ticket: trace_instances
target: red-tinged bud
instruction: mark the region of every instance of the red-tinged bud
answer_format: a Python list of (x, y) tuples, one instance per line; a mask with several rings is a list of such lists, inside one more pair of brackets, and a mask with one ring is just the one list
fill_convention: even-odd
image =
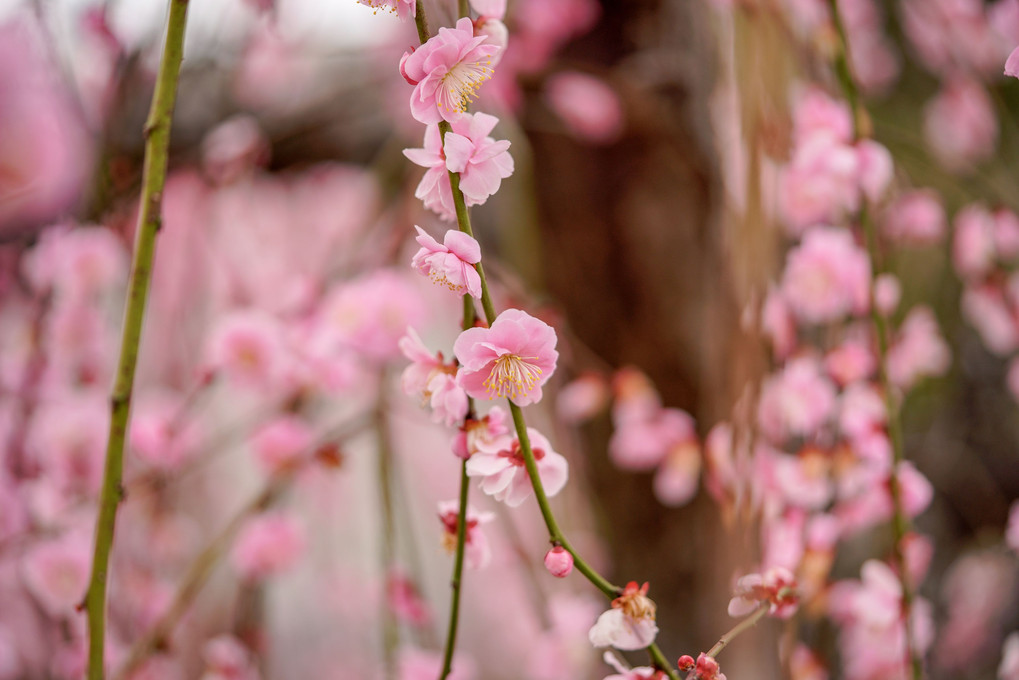
[(414, 53), (415, 49), (413, 45), (401, 58), (399, 65), (400, 72), (403, 78), (411, 85), (417, 85), (418, 81), (411, 78), (408, 74), (405, 67), (405, 61)]
[(695, 665), (694, 659), (689, 655), (683, 655), (678, 659), (677, 664), (678, 669), (681, 671), (687, 672), (693, 669)]
[(554, 576), (558, 578), (563, 578), (570, 574), (573, 568), (574, 561), (572, 555), (561, 546), (556, 546), (548, 551), (544, 559), (544, 564), (547, 570)]

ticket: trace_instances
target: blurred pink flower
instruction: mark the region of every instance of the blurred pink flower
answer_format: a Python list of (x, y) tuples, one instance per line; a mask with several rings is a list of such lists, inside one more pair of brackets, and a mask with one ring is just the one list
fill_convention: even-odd
[(996, 256), (994, 237), (994, 218), (986, 208), (979, 204), (973, 204), (965, 207), (957, 213), (954, 222), (954, 236), (952, 244), (952, 260), (958, 274), (965, 279), (979, 279), (986, 275), (993, 267)]
[(782, 443), (787, 436), (813, 437), (832, 414), (835, 404), (836, 388), (822, 372), (819, 361), (815, 357), (805, 356), (790, 361), (780, 372), (767, 377), (762, 386), (758, 410), (758, 421), (765, 434), (775, 443)]
[(411, 113), (420, 123), (433, 124), (443, 120), (454, 122), (465, 112), (468, 105), (477, 95), (477, 89), (492, 75), (491, 62), (499, 51), (499, 47), (487, 43), (487, 36), (475, 37), (472, 21), (468, 18), (460, 18), (455, 28), (441, 27), (437, 34), (413, 52), (405, 54), (400, 64), (401, 73), (414, 87), (410, 100)]
[(1019, 680), (1019, 632), (1013, 632), (1006, 638), (1002, 647), (1002, 656), (997, 671), (997, 676), (998, 680)]
[(234, 541), (230, 556), (231, 564), (243, 580), (250, 581), (258, 581), (287, 571), (294, 567), (304, 551), (306, 541), (303, 527), (293, 517), (274, 512), (252, 517), (245, 522)]
[(559, 390), (556, 400), (556, 410), (560, 418), (565, 422), (572, 424), (582, 423), (592, 418), (600, 412), (607, 406), (610, 396), (608, 386), (604, 377), (596, 373), (584, 373), (568, 383)]
[(270, 476), (294, 469), (304, 461), (310, 459), (313, 452), (311, 449), (314, 439), (311, 429), (305, 420), (295, 415), (288, 414), (277, 417), (261, 426), (251, 437), (250, 444), (260, 466)]
[(944, 208), (938, 196), (933, 190), (921, 189), (903, 193), (885, 209), (882, 221), (882, 228), (885, 235), (896, 242), (912, 246), (926, 246), (940, 243), (946, 232), (946, 217)]
[(624, 114), (620, 101), (614, 90), (602, 80), (580, 72), (560, 72), (549, 77), (546, 83), (546, 100), (549, 106), (566, 124), (568, 131), (581, 140), (596, 144), (608, 144), (619, 138), (623, 130)]
[(129, 441), (132, 452), (142, 461), (164, 471), (174, 470), (195, 454), (202, 435), (201, 429), (194, 415), (185, 411), (180, 395), (149, 393), (136, 400), (130, 423)]
[(1019, 347), (1019, 330), (1015, 316), (1009, 307), (1000, 288), (992, 283), (980, 286), (966, 288), (963, 293), (961, 303), (963, 316), (978, 332), (987, 348), (992, 352), (1000, 356), (1007, 356)]
[(1004, 67), (1004, 74), (1013, 77), (1019, 78), (1019, 47), (1016, 47), (1007, 57)]
[(893, 384), (907, 391), (921, 378), (942, 376), (948, 369), (951, 359), (951, 351), (946, 341), (942, 338), (937, 320), (929, 307), (919, 306), (911, 310), (899, 329), (886, 357), (888, 377)]
[(555, 346), (557, 341), (556, 333), (551, 326), (519, 309), (507, 309), (498, 316), (490, 328), (473, 328), (463, 331), (454, 343), (454, 352), (461, 365), (458, 380), (469, 396), (479, 399), (509, 398), (515, 405), (524, 406), (541, 401), (542, 386), (551, 376), (555, 369), (558, 356)]
[(843, 386), (870, 377), (876, 369), (876, 359), (870, 347), (857, 339), (849, 339), (828, 353), (825, 358), (824, 363), (825, 369), (836, 382)]
[(268, 163), (270, 153), (269, 142), (256, 119), (250, 115), (240, 114), (223, 121), (209, 132), (202, 141), (202, 165), (206, 175), (216, 184), (229, 184), (257, 167)]
[[(482, 478), (480, 486), (483, 492), (512, 507), (520, 506), (532, 493), (532, 482), (526, 469), (519, 439), (506, 434), (492, 441), (478, 444), (478, 451), (468, 459), (466, 468), (468, 476)], [(533, 428), (527, 428), (528, 435), (541, 483), (548, 497), (556, 496), (566, 484), (568, 477), (568, 464), (565, 458), (553, 450), (549, 441), (539, 432)]]
[[(481, 569), (488, 565), (491, 560), (491, 547), (480, 525), (494, 521), (495, 515), (490, 512), (478, 512), (472, 507), (468, 506), (465, 540), (464, 565), (471, 569)], [(453, 552), (456, 548), (459, 518), (458, 501), (443, 501), (438, 504), (438, 515), (443, 527), (442, 544), (449, 552)]]
[(418, 233), (416, 240), (422, 247), (414, 256), (411, 263), (412, 267), (438, 284), (443, 285), (457, 295), (469, 294), (476, 299), (481, 299), (481, 279), (474, 266), (481, 260), (480, 246), (474, 238), (457, 230), (446, 231), (443, 244), (439, 243), (418, 226), (414, 226)]
[(604, 680), (653, 680), (661, 675), (660, 671), (654, 668), (645, 666), (629, 668), (625, 667), (611, 652), (606, 651), (603, 657), (604, 662), (615, 669), (617, 673), (605, 677)]
[(802, 322), (816, 324), (836, 321), (848, 314), (859, 314), (868, 310), (871, 266), (867, 252), (856, 244), (850, 231), (834, 227), (815, 227), (807, 232), (799, 246), (789, 252), (781, 286), (782, 292), (794, 315)]
[(640, 587), (632, 581), (627, 584), (622, 595), (613, 600), (610, 609), (602, 613), (589, 632), (590, 643), (596, 647), (614, 647), (621, 650), (633, 650), (642, 649), (654, 642), (658, 629), (655, 620), (657, 605), (646, 596), (650, 585), (646, 582)]
[[(400, 649), (397, 662), (397, 680), (433, 680), (441, 675), (443, 663), (443, 659), (438, 653), (405, 646)], [(450, 674), (445, 677), (449, 680), (472, 680), (475, 676), (474, 665), (472, 661), (462, 653), (455, 653)]]
[(237, 638), (229, 635), (222, 635), (206, 642), (202, 654), (206, 662), (206, 669), (200, 680), (260, 680), (261, 676), (258, 670), (251, 653)]
[(215, 371), (222, 371), (229, 381), (242, 388), (263, 389), (276, 386), (284, 373), (287, 360), (284, 345), (282, 328), (278, 319), (259, 310), (252, 309), (229, 312), (220, 318), (210, 332), (207, 344), (206, 355), (209, 368)]
[(506, 422), (507, 413), (500, 406), (493, 406), (487, 415), (479, 419), (469, 419), (465, 421), (460, 431), (454, 438), (452, 448), (455, 455), (463, 459), (469, 458), (480, 450), (484, 446), (488, 446), (499, 437), (509, 432)]
[(924, 131), (926, 140), (945, 167), (954, 171), (966, 171), (976, 164), (988, 158), (994, 151), (998, 136), (998, 122), (989, 96), (983, 84), (967, 77), (955, 76), (946, 80), (941, 91), (926, 105), (924, 113)]
[(24, 556), (21, 563), (23, 579), (27, 588), (48, 615), (55, 618), (71, 618), (75, 616), (76, 607), (84, 595), (91, 570), (92, 547), (91, 541), (76, 533), (70, 533), (58, 539), (37, 543)]

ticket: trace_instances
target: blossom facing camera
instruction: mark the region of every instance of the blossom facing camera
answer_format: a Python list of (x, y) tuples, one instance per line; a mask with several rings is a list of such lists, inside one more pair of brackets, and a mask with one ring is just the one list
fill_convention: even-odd
[(414, 87), (410, 102), (411, 113), (415, 119), (424, 124), (433, 124), (443, 120), (455, 122), (475, 97), (480, 86), (493, 75), (492, 64), (500, 49), (497, 45), (488, 44), (487, 36), (475, 37), (473, 23), (469, 18), (461, 18), (454, 28), (442, 28), (420, 48), (404, 56), (400, 67), (401, 73)]
[(479, 399), (509, 398), (515, 405), (524, 406), (538, 402), (542, 396), (542, 387), (555, 370), (558, 354), (555, 348), (557, 337), (551, 326), (518, 309), (508, 309), (500, 314), (490, 328), (473, 328), (463, 331), (454, 343), (454, 352), (462, 368), (457, 379), (469, 396)]
[[(488, 442), (479, 442), (477, 451), (468, 459), (466, 469), (468, 477), (482, 477), (481, 490), (513, 508), (521, 504), (532, 494), (532, 483), (526, 467), (520, 440), (507, 434), (498, 437)], [(565, 485), (568, 478), (568, 463), (564, 457), (553, 450), (548, 440), (539, 431), (527, 427), (528, 437), (540, 481), (548, 498), (556, 495)]]
[(558, 578), (563, 578), (569, 575), (573, 569), (574, 560), (571, 553), (567, 551), (561, 546), (557, 545), (548, 551), (544, 558), (544, 564), (549, 573)]

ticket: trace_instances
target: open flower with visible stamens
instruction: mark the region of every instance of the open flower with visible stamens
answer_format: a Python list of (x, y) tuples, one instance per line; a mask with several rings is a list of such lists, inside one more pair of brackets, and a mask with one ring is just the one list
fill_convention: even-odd
[[(482, 569), (491, 561), (491, 549), (485, 535), (481, 529), (481, 525), (492, 521), (496, 516), (490, 512), (477, 512), (473, 507), (468, 506), (466, 515), (467, 519), (465, 538), (465, 565), (470, 569)], [(438, 510), (439, 518), (443, 526), (442, 544), (451, 554), (456, 548), (459, 517), (458, 501), (444, 501), (439, 503)]]
[(656, 611), (656, 604), (646, 596), (650, 585), (646, 582), (639, 588), (636, 582), (630, 581), (621, 595), (612, 601), (610, 609), (602, 613), (593, 627), (589, 630), (589, 640), (596, 647), (604, 647), (611, 646), (621, 650), (635, 650), (647, 647), (654, 642), (658, 629), (655, 621)]
[(412, 267), (435, 282), (446, 287), (457, 295), (469, 294), (476, 299), (481, 298), (481, 279), (474, 266), (481, 258), (480, 246), (474, 238), (457, 230), (448, 230), (441, 244), (419, 227), (415, 225), (418, 235), (415, 240), (423, 247), (414, 255), (411, 263)]
[[(525, 465), (523, 452), (519, 439), (508, 435), (502, 435), (488, 442), (479, 443), (477, 451), (467, 461), (466, 470), (469, 477), (482, 477), (481, 488), (483, 492), (512, 507), (521, 505), (532, 494), (532, 484)], [(554, 451), (546, 438), (534, 428), (527, 428), (528, 436), (540, 480), (547, 497), (553, 497), (564, 487), (568, 477), (568, 463), (562, 455)]]
[(482, 399), (508, 398), (519, 407), (538, 402), (542, 396), (542, 387), (555, 370), (558, 354), (555, 348), (557, 337), (551, 326), (518, 309), (507, 309), (499, 315), (490, 328), (473, 328), (463, 331), (454, 343), (454, 352), (461, 365), (458, 381), (470, 397)]
[(405, 79), (415, 86), (410, 101), (411, 114), (417, 120), (428, 125), (444, 120), (451, 122), (457, 120), (477, 94), (478, 87), (493, 75), (492, 63), (501, 48), (488, 42), (488, 36), (475, 37), (473, 23), (469, 18), (461, 18), (454, 28), (440, 28), (438, 33), (416, 50), (405, 55), (401, 62), (401, 72)]
[(412, 396), (419, 396), (423, 405), (430, 405), (433, 410), (432, 420), (451, 426), (463, 420), (468, 410), (468, 402), (467, 395), (455, 380), (457, 369), (455, 362), (445, 362), (441, 351), (433, 355), (424, 344), (413, 328), (408, 328), (407, 333), (399, 342), (400, 351), (412, 362), (404, 371), (401, 377), (401, 385), (405, 394)]

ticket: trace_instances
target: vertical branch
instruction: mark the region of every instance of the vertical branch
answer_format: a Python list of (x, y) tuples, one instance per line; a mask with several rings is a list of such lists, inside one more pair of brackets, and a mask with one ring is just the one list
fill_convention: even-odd
[(378, 380), (380, 393), (376, 412), (376, 432), (378, 440), (378, 466), (377, 471), (380, 496), (380, 507), (382, 519), (382, 531), (380, 557), (386, 592), (382, 598), (381, 625), (381, 637), (383, 657), (386, 678), (395, 677), (396, 654), (400, 641), (399, 627), (388, 598), (388, 587), (395, 561), (395, 531), (394, 502), (392, 490), (392, 450), (385, 410), (386, 406), (384, 393), (385, 375)]
[(464, 460), (461, 467), (460, 485), (455, 558), (453, 573), (450, 584), (451, 590), (451, 597), (449, 621), (443, 659), (443, 664), (439, 680), (445, 680), (451, 672), (459, 619), (459, 609), (467, 527), (467, 511), (469, 487), (469, 479), (467, 475), (466, 465), (468, 461)]
[(171, 0), (164, 48), (150, 111), (143, 131), (146, 139), (142, 190), (132, 266), (128, 288), (118, 367), (110, 402), (111, 414), (90, 582), (83, 604), (87, 611), (89, 637), (88, 680), (102, 680), (104, 673), (105, 616), (109, 561), (112, 546), (117, 508), (123, 496), (122, 483), (124, 445), (129, 421), (132, 390), (154, 254), (156, 236), (161, 224), (161, 204), (167, 169), (170, 131), (182, 59), (188, 0)]
[[(893, 535), (893, 557), (899, 576), (902, 593), (902, 612), (905, 634), (906, 651), (913, 680), (920, 680), (922, 676), (922, 660), (913, 638), (912, 614), (913, 594), (903, 550), (904, 539), (910, 528), (910, 521), (903, 507), (902, 489), (898, 475), (898, 468), (905, 458), (901, 429), (900, 409), (887, 373), (886, 363), (889, 344), (889, 331), (887, 321), (878, 310), (873, 297), (873, 285), (871, 285), (871, 316), (877, 339), (879, 381), (883, 392), (888, 421), (888, 433), (893, 455), (889, 484), (893, 507), (892, 529)], [(839, 49), (835, 57), (835, 70), (844, 94), (851, 109), (854, 139), (858, 140), (868, 135), (869, 124), (850, 68), (848, 39), (836, 0), (829, 0), (829, 6), (839, 42)], [(872, 275), (875, 279), (881, 273), (879, 244), (874, 224), (864, 203), (859, 216), (864, 232), (866, 246), (872, 262)]]

